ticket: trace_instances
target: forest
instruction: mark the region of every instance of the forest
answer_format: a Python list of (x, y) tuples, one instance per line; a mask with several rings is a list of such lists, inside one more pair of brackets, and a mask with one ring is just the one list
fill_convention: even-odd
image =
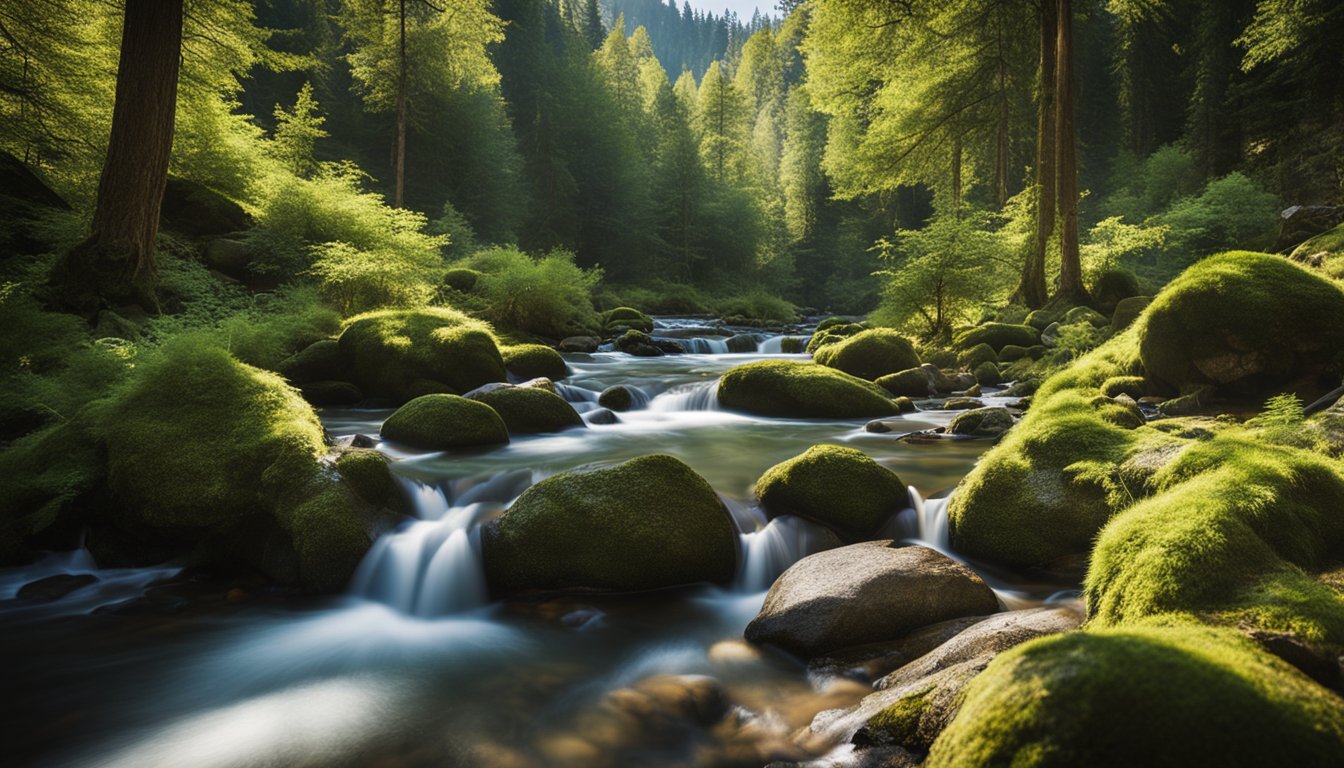
[(0, 26), (0, 648), (26, 663), (0, 716), (23, 731), (12, 746), (21, 765), (959, 766), (1339, 765), (1344, 738), (1344, 5), (1333, 0), (781, 0), (746, 17), (700, 0), (5, 0)]

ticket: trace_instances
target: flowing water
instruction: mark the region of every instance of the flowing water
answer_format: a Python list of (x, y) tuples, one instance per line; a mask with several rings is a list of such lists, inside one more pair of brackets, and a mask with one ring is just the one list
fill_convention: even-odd
[[(755, 353), (728, 353), (727, 330), (697, 337), (696, 321), (661, 321), (654, 335), (671, 334), (695, 353), (647, 359), (608, 352), (568, 356), (572, 374), (558, 389), (583, 414), (596, 410), (597, 392), (616, 383), (637, 388), (646, 402), (613, 424), (517, 438), (503, 449), (449, 454), (417, 452), (381, 443), (413, 503), (415, 519), (379, 539), (362, 562), (345, 597), (319, 600), (269, 599), (261, 588), (234, 603), (215, 593), (175, 598), (173, 588), (145, 589), (175, 575), (175, 568), (98, 571), (82, 552), (54, 555), (35, 565), (0, 573), (0, 646), (10, 656), (12, 675), (0, 714), (22, 764), (70, 766), (475, 765), (753, 765), (772, 758), (805, 759), (789, 736), (820, 710), (854, 703), (868, 688), (851, 680), (811, 678), (795, 661), (745, 646), (740, 637), (774, 579), (793, 562), (826, 546), (827, 533), (792, 516), (769, 520), (752, 502), (752, 486), (765, 469), (820, 442), (858, 447), (900, 475), (910, 487), (910, 507), (893, 515), (886, 533), (950, 552), (943, 494), (966, 473), (988, 443), (956, 440), (911, 444), (864, 431), (864, 422), (760, 418), (717, 409), (715, 381), (731, 365), (781, 355), (779, 336), (760, 335)], [(479, 525), (502, 513), (528, 486), (554, 473), (597, 462), (615, 462), (655, 452), (675, 454), (704, 476), (723, 498), (740, 532), (742, 557), (734, 584), (647, 595), (571, 597), (535, 604), (489, 603), (479, 559)], [(722, 685), (735, 709), (715, 729), (689, 734), (623, 705), (665, 675), (709, 676)], [(20, 585), (49, 575), (96, 573), (100, 580), (49, 604), (13, 599)], [(333, 436), (374, 435), (389, 411), (328, 410), (322, 419)], [(1058, 587), (1014, 584), (1010, 575), (980, 569), (1008, 609), (1039, 603)], [(930, 410), (902, 417), (909, 432), (945, 425), (952, 414)]]

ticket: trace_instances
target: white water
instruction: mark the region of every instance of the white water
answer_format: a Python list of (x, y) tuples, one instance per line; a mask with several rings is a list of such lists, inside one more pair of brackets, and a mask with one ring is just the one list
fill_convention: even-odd
[(654, 398), (649, 404), (648, 409), (657, 412), (714, 411), (720, 410), (718, 399), (718, 379), (710, 381), (676, 386)]
[(671, 339), (683, 345), (688, 353), (697, 354), (726, 354), (730, 352), (726, 338), (695, 337), (684, 339)]
[(800, 338), (804, 348), (810, 340), (811, 334), (807, 335), (799, 335), (791, 336), (781, 335), (768, 338), (759, 343), (757, 353), (764, 354), (778, 355), (783, 354), (782, 347), (782, 341), (786, 338)]
[(750, 593), (768, 590), (780, 574), (802, 558), (820, 551), (834, 538), (819, 527), (794, 516), (782, 516), (772, 520), (760, 530), (740, 535), (742, 549), (741, 564), (736, 586), (741, 591)]

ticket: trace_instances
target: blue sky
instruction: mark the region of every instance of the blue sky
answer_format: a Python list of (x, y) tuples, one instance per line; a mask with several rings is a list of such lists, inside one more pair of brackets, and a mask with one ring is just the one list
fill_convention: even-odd
[[(692, 7), (712, 12), (716, 15), (721, 15), (727, 10), (732, 10), (745, 20), (750, 20), (754, 9), (759, 8), (763, 14), (774, 14), (775, 0), (689, 0)], [(678, 0), (679, 7), (684, 0)]]

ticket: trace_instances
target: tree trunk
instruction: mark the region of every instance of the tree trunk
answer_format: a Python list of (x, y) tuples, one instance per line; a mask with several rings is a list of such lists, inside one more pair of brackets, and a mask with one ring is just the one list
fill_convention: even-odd
[[(962, 158), (963, 152), (961, 135), (958, 131), (953, 140), (951, 171), (951, 199), (954, 218), (959, 220), (961, 215), (962, 189)], [(960, 130), (954, 127), (954, 130)]]
[(60, 304), (83, 311), (95, 310), (99, 305), (133, 302), (154, 305), (148, 289), (154, 270), (154, 250), (172, 146), (183, 19), (183, 0), (126, 0), (112, 123), (107, 153), (100, 178), (90, 237), (61, 258), (51, 278)]
[(1058, 31), (1056, 51), (1057, 101), (1056, 128), (1057, 204), (1060, 232), (1061, 273), (1056, 299), (1072, 303), (1081, 301), (1086, 297), (1081, 272), (1077, 211), (1078, 198), (1077, 183), (1075, 116), (1076, 89), (1073, 68), (1072, 41), (1072, 0), (1058, 0)]
[(1001, 211), (1008, 201), (1009, 152), (1009, 132), (1010, 128), (1009, 99), (1007, 88), (1007, 66), (1002, 48), (1002, 40), (998, 54), (998, 72), (999, 106), (996, 130), (995, 157), (995, 191), (996, 207)]
[(399, 0), (399, 65), (397, 95), (396, 122), (394, 207), (403, 208), (404, 199), (405, 171), (406, 111), (407, 54), (406, 49), (406, 0)]
[(1029, 307), (1038, 308), (1044, 305), (1048, 298), (1045, 270), (1046, 255), (1055, 225), (1055, 63), (1055, 49), (1057, 34), (1056, 0), (1042, 0), (1040, 12), (1039, 67), (1039, 98), (1035, 177), (1036, 195), (1036, 228), (1031, 250), (1026, 257), (1016, 297)]

